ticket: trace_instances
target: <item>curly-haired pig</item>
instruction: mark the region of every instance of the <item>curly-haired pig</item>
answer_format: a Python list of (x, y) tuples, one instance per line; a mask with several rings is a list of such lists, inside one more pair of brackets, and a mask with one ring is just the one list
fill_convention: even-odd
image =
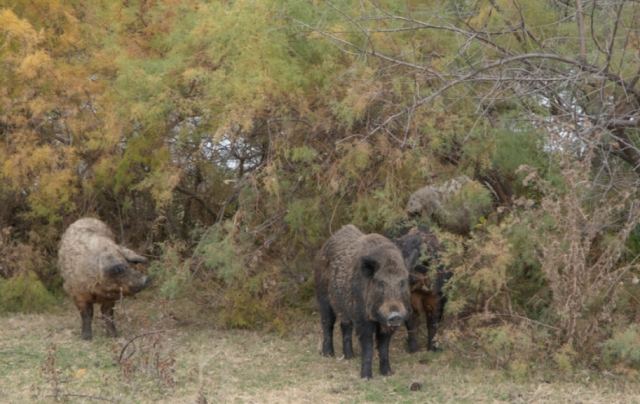
[(64, 283), (64, 288), (73, 300), (80, 312), (82, 321), (82, 338), (88, 340), (92, 338), (93, 303), (100, 304), (108, 336), (117, 336), (114, 320), (114, 308), (115, 302), (125, 296), (133, 295), (148, 286), (149, 278), (133, 268), (129, 264), (146, 263), (146, 258), (116, 243), (112, 232), (104, 222), (93, 218), (82, 218), (70, 225), (62, 236), (58, 256), (59, 267)]

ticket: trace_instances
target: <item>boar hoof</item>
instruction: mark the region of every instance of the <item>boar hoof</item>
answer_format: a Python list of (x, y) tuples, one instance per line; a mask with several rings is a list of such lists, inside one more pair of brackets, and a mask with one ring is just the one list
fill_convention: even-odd
[(386, 369), (381, 369), (381, 374), (384, 376), (390, 376), (394, 373), (393, 372), (390, 368)]

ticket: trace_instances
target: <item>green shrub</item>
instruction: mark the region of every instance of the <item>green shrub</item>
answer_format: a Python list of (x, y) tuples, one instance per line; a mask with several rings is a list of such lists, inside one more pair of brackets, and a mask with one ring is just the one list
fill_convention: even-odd
[(184, 243), (176, 242), (166, 242), (161, 244), (162, 252), (161, 258), (152, 262), (149, 268), (149, 272), (153, 278), (153, 281), (157, 288), (161, 297), (169, 299), (175, 299), (184, 295), (190, 283), (191, 276), (190, 267), (191, 259), (183, 260), (185, 247)]
[(235, 279), (242, 278), (246, 273), (243, 256), (241, 249), (234, 237), (233, 224), (231, 221), (227, 221), (220, 225), (215, 225), (206, 231), (198, 244), (194, 253), (194, 257), (201, 259), (207, 270), (211, 271), (225, 282), (230, 283)]
[(616, 365), (620, 365), (636, 369), (640, 369), (640, 325), (633, 324), (623, 330), (615, 331), (612, 337), (603, 343), (602, 354), (605, 364), (609, 366)]
[(493, 200), (490, 191), (475, 181), (470, 181), (461, 186), (459, 191), (447, 196), (442, 203), (442, 208), (436, 210), (434, 214), (436, 222), (443, 228), (459, 234), (467, 234), (484, 217), (491, 212)]
[(441, 232), (441, 240), (445, 247), (443, 254), (443, 261), (455, 276), (444, 286), (449, 299), (444, 309), (451, 314), (461, 314), (465, 312), (472, 312), (492, 310), (503, 312), (509, 303), (509, 291), (506, 286), (509, 279), (507, 275), (508, 268), (512, 265), (513, 257), (509, 247), (508, 241), (504, 234), (505, 226), (489, 225), (482, 231), (474, 232), (470, 239)]
[(558, 369), (564, 372), (569, 372), (574, 369), (574, 365), (577, 359), (577, 354), (570, 344), (565, 344), (553, 354), (553, 359)]
[(490, 327), (479, 329), (480, 337), (479, 343), (493, 365), (499, 368), (511, 368), (512, 364), (517, 368), (521, 368), (523, 363), (527, 363), (531, 356), (534, 356), (535, 345), (533, 342), (528, 330), (522, 328), (512, 324), (507, 324), (496, 327)]
[(57, 298), (49, 292), (35, 274), (31, 272), (27, 272), (12, 277), (8, 279), (0, 279), (0, 313), (7, 312), (19, 312), (30, 313), (47, 311), (57, 304)]

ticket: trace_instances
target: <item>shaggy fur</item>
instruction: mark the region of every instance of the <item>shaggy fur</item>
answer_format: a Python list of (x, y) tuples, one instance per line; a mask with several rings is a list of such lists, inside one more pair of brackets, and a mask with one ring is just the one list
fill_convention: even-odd
[(113, 316), (114, 303), (123, 296), (133, 295), (147, 286), (149, 282), (149, 278), (129, 266), (133, 263), (146, 263), (147, 259), (126, 248), (115, 243), (113, 234), (106, 224), (97, 219), (91, 218), (82, 218), (70, 225), (63, 235), (60, 245), (58, 256), (59, 266), (64, 283), (64, 289), (74, 301), (81, 314), (82, 322), (82, 339), (91, 339), (92, 335), (91, 325), (93, 314), (93, 304), (98, 302), (101, 306), (101, 311), (106, 323), (107, 333), (111, 336), (116, 336), (116, 331)]
[(377, 234), (366, 235), (351, 224), (343, 227), (328, 239), (316, 257), (315, 270), (316, 294), (320, 310), (323, 333), (323, 342), (322, 353), (326, 356), (333, 356), (333, 328), (337, 317), (340, 319), (343, 341), (344, 356), (348, 359), (353, 357), (352, 340), (352, 331), (355, 327), (362, 351), (361, 377), (372, 378), (373, 337), (375, 334), (380, 357), (380, 371), (384, 376), (391, 373), (388, 354), (389, 343), (394, 330), (406, 320), (409, 310), (409, 296), (408, 273), (400, 250), (389, 239)]
[(407, 214), (410, 218), (419, 218), (432, 220), (443, 229), (461, 235), (466, 235), (471, 231), (478, 214), (485, 215), (491, 212), (491, 205), (486, 206), (480, 205), (472, 208), (465, 206), (452, 206), (452, 199), (461, 192), (464, 187), (471, 186), (476, 186), (482, 189), (482, 185), (472, 180), (465, 176), (461, 176), (449, 180), (439, 185), (430, 185), (419, 189), (410, 195), (405, 210)]

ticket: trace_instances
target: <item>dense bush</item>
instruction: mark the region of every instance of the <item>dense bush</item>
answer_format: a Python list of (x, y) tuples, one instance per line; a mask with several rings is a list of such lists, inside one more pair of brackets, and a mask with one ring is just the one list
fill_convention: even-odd
[(18, 312), (29, 313), (49, 311), (57, 305), (59, 300), (50, 292), (45, 287), (35, 274), (28, 272), (6, 279), (0, 278), (0, 313), (9, 313)]
[(607, 339), (603, 344), (603, 358), (608, 366), (616, 365), (620, 366), (624, 366), (638, 370), (640, 370), (640, 326), (633, 324), (625, 328), (614, 332), (611, 338)]

